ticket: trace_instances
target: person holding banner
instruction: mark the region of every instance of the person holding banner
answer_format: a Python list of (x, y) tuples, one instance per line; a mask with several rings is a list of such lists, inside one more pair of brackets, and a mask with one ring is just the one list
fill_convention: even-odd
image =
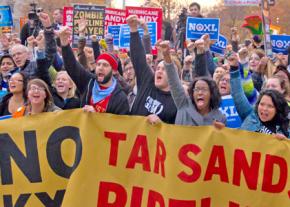
[[(162, 48), (164, 58), (164, 62), (165, 67), (168, 77), (168, 81), (170, 86), (173, 99), (178, 110), (177, 113), (175, 124), (184, 125), (198, 126), (205, 125), (211, 125), (217, 122), (222, 123), (223, 126), (226, 122), (226, 118), (219, 110), (220, 99), (220, 95), (215, 82), (208, 77), (203, 76), (195, 78), (191, 84), (188, 91), (189, 97), (186, 94), (182, 86), (177, 73), (175, 66), (172, 61), (169, 51), (169, 41), (162, 41), (159, 46)], [(202, 48), (201, 44), (196, 41), (197, 45), (197, 53), (201, 53)]]
[(48, 86), (43, 80), (35, 78), (35, 79), (30, 80), (27, 85), (27, 104), (26, 104), (18, 109), (15, 113), (12, 114), (13, 118), (16, 118), (29, 115), (34, 115), (45, 112), (52, 112), (62, 110), (54, 104), (53, 99)]
[[(161, 121), (172, 124), (175, 122), (176, 111), (176, 107), (172, 98), (171, 95), (167, 77), (164, 66), (164, 62), (162, 61), (158, 64), (156, 68), (155, 73), (153, 73), (149, 65), (147, 64), (145, 50), (140, 37), (138, 29), (138, 25), (140, 24), (140, 21), (136, 15), (131, 15), (127, 18), (127, 22), (130, 28), (130, 50), (131, 58), (135, 72), (137, 85), (137, 95), (131, 110), (131, 114), (136, 115), (148, 116), (149, 123), (153, 124), (160, 123)], [(144, 36), (147, 35), (144, 30)]]
[(290, 138), (289, 131), (289, 120), (288, 116), (289, 110), (288, 104), (282, 94), (275, 90), (265, 90), (261, 92), (254, 108), (252, 106), (248, 101), (245, 95), (242, 87), (240, 74), (239, 69), (238, 55), (233, 54), (227, 59), (231, 67), (230, 72), (230, 77), (231, 91), (237, 111), (241, 118), (242, 122), (241, 129), (262, 133), (269, 134), (274, 134), (278, 138)]
[(118, 61), (114, 54), (108, 53), (103, 53), (97, 58), (96, 63), (95, 74), (93, 74), (81, 66), (77, 61), (71, 48), (69, 38), (71, 34), (71, 30), (67, 27), (63, 27), (59, 32), (59, 36), (62, 48), (62, 53), (64, 61), (64, 65), (66, 70), (76, 85), (81, 94), (82, 98), (81, 105), (86, 112), (98, 112), (118, 114), (129, 114), (129, 106), (128, 101), (126, 95), (122, 90), (117, 80), (113, 76), (113, 70), (117, 72), (118, 65)]

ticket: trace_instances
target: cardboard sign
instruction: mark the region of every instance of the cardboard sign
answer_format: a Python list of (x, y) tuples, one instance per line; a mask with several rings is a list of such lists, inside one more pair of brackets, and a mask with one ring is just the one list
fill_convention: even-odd
[(290, 35), (271, 35), (271, 37), (272, 49), (274, 53), (281, 53), (285, 55), (289, 54), (288, 53), (287, 48), (290, 47)]
[(199, 18), (189, 17), (187, 18), (186, 29), (186, 39), (196, 40), (200, 38), (201, 38), (201, 36), (205, 34), (209, 34), (211, 40), (218, 40), (219, 38), (220, 19), (204, 18)]
[(0, 6), (0, 27), (9, 27), (13, 26), (13, 22), (12, 13), (10, 7), (11, 6)]
[(215, 42), (216, 43), (210, 46), (210, 50), (215, 53), (217, 53), (223, 55), (224, 55), (225, 50), (227, 45), (227, 40), (225, 36), (221, 35), (219, 35), (219, 40)]
[[(120, 39), (119, 46), (121, 48), (129, 48), (130, 46), (130, 29), (128, 25), (121, 25), (120, 30), (119, 41)], [(151, 45), (154, 47), (157, 41), (157, 27), (156, 22), (149, 22), (148, 25), (148, 29), (151, 39)], [(141, 38), (143, 37), (143, 33), (144, 33), (143, 29), (139, 28), (138, 30)]]

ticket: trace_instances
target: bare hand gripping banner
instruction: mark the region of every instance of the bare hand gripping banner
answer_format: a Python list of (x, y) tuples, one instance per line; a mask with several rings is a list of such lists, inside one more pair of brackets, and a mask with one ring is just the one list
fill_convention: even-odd
[(290, 153), (290, 140), (279, 141), (272, 136), (231, 129), (218, 130), (210, 126), (206, 127), (190, 127), (161, 124), (152, 126), (148, 124), (144, 117), (119, 116), (107, 114), (85, 113), (79, 110), (50, 113), (16, 119), (0, 121), (0, 206), (9, 207), (119, 207), (243, 207), (290, 207), (290, 188), (289, 175)]

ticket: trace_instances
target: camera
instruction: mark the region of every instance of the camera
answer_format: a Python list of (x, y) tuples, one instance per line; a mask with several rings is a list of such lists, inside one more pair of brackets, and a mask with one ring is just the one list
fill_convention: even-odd
[(182, 8), (181, 14), (179, 16), (178, 23), (177, 21), (178, 28), (186, 27), (187, 14), (187, 10), (186, 8)]
[(41, 8), (37, 8), (37, 4), (33, 2), (33, 3), (30, 4), (31, 9), (30, 10), (28, 14), (28, 17), (30, 21), (29, 24), (29, 35), (33, 35), (35, 37), (37, 36), (39, 32), (43, 27), (40, 20), (38, 16), (39, 13), (43, 11), (43, 9)]
[(44, 10), (41, 8), (37, 8), (37, 4), (35, 3), (31, 3), (30, 5), (31, 9), (28, 14), (28, 19), (31, 20), (38, 20), (38, 14)]

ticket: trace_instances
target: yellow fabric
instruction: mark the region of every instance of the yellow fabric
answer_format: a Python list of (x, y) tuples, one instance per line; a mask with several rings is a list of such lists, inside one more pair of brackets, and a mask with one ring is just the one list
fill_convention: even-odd
[[(14, 205), (21, 193), (30, 195), (23, 206), (32, 207), (40, 207), (49, 205), (49, 201), (44, 199), (48, 195), (50, 199), (63, 200), (62, 207), (115, 207), (129, 206), (136, 207), (142, 206), (195, 207), (226, 207), (230, 206), (271, 207), (290, 207), (289, 192), (290, 188), (289, 175), (290, 153), (290, 140), (279, 141), (273, 136), (230, 129), (218, 130), (210, 126), (206, 127), (196, 127), (176, 126), (164, 124), (154, 125), (149, 125), (144, 117), (119, 116), (107, 114), (86, 113), (78, 110), (55, 112), (7, 120), (0, 122), (0, 165), (9, 165), (7, 153), (14, 153), (11, 159), (12, 178), (13, 182), (9, 183), (7, 177), (3, 179), (7, 172), (0, 172), (0, 206), (4, 206), (4, 198), (10, 196)], [(248, 164), (253, 172), (257, 169), (257, 184), (247, 176), (249, 182), (253, 189), (249, 189), (243, 173), (238, 173), (238, 168), (243, 162)], [(30, 178), (36, 181), (31, 182), (21, 168), (29, 168), (29, 163), (33, 163), (31, 170), (37, 173), (37, 162), (39, 165), (41, 180), (30, 174)], [(59, 175), (69, 173), (56, 170), (61, 165), (72, 166), (75, 162), (75, 169), (69, 179)], [(283, 180), (278, 193), (268, 192), (278, 188), (274, 186)], [(22, 153), (23, 159), (15, 161), (16, 154), (21, 157), (15, 146)], [(31, 154), (36, 151), (32, 157), (37, 158), (35, 162), (29, 162), (23, 158), (31, 159)], [(274, 174), (265, 182), (273, 167)], [(65, 197), (61, 196), (66, 188)], [(251, 160), (256, 160), (253, 166)], [(112, 145), (115, 150), (111, 152)], [(78, 164), (76, 157), (80, 158)], [(28, 152), (25, 147), (30, 147)], [(117, 157), (113, 156), (116, 151)]]

